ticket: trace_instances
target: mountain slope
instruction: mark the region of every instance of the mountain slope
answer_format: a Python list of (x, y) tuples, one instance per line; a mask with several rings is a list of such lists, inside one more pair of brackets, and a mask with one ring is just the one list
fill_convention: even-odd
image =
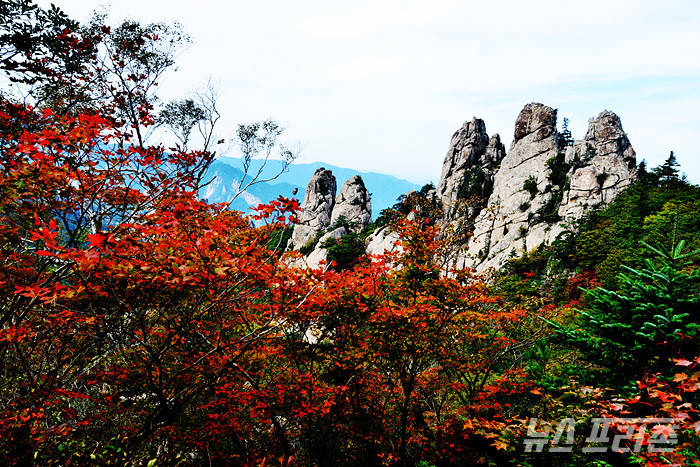
[[(421, 188), (418, 185), (389, 175), (372, 172), (362, 172), (352, 169), (317, 162), (313, 163), (290, 165), (287, 170), (274, 180), (257, 184), (248, 189), (246, 193), (238, 198), (231, 206), (235, 209), (245, 212), (252, 206), (269, 201), (280, 195), (291, 197), (294, 188), (299, 188), (295, 198), (303, 199), (306, 188), (315, 171), (321, 167), (331, 170), (340, 185), (346, 180), (356, 175), (360, 175), (371, 195), (373, 217), (376, 218), (382, 209), (392, 206), (399, 196), (413, 189)], [(239, 158), (222, 157), (213, 162), (206, 177), (213, 181), (202, 190), (201, 195), (211, 202), (222, 202), (228, 200), (235, 192), (242, 175), (243, 160)], [(267, 178), (279, 172), (282, 166), (282, 161), (270, 160), (264, 169), (262, 179)], [(248, 174), (255, 174), (265, 161), (258, 159), (252, 159)]]

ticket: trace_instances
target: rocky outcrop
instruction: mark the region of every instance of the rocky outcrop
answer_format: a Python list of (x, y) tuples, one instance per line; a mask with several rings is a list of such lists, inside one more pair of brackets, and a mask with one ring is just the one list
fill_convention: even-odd
[[(324, 246), (328, 240), (333, 239), (338, 240), (352, 231), (358, 232), (371, 223), (372, 217), (370, 196), (361, 177), (357, 175), (346, 180), (336, 198), (336, 179), (328, 169), (320, 168), (313, 175), (308, 185), (298, 218), (299, 222), (295, 225), (290, 243), (290, 249), (302, 250), (304, 257), (300, 258), (294, 262), (295, 266), (317, 268), (321, 262), (327, 259), (327, 251)], [(341, 217), (345, 219), (347, 228), (342, 225), (338, 226)]]
[(398, 247), (397, 243), (399, 240), (399, 235), (392, 231), (387, 227), (383, 227), (376, 230), (374, 233), (367, 237), (366, 248), (366, 253), (369, 255), (380, 255), (385, 253), (394, 251)]
[(555, 195), (550, 177), (552, 171), (548, 166), (548, 161), (556, 157), (558, 152), (556, 122), (556, 110), (541, 104), (528, 104), (519, 114), (515, 126), (514, 140), (495, 177), (493, 190), (489, 197), (488, 208), (483, 210), (475, 220), (473, 236), (469, 242), (465, 264), (479, 271), (502, 265), (512, 254), (519, 254), (535, 247), (545, 240), (546, 232), (552, 228), (547, 222), (541, 221), (543, 211)]
[(299, 222), (295, 225), (291, 240), (291, 247), (296, 251), (314, 239), (319, 232), (323, 231), (330, 225), (333, 209), (335, 205), (335, 200), (337, 188), (336, 180), (331, 171), (324, 168), (320, 168), (315, 171), (308, 185), (305, 194), (303, 203), (301, 205), (301, 211), (298, 215)]
[[(455, 238), (469, 238), (452, 257), (451, 267), (470, 268), (480, 273), (501, 266), (510, 259), (544, 244), (549, 244), (594, 206), (609, 203), (636, 178), (636, 161), (634, 152), (617, 115), (606, 110), (590, 120), (588, 130), (583, 140), (574, 141), (567, 132), (557, 132), (557, 110), (542, 104), (532, 103), (525, 106), (516, 119), (513, 142), (507, 154), (498, 134), (489, 137), (483, 120), (475, 118), (465, 123), (453, 136), (443, 164), (442, 175), (437, 189), (421, 194), (422, 203), (407, 206), (407, 217), (442, 215), (445, 227), (454, 227)], [(349, 223), (349, 228), (358, 231), (371, 222), (371, 201), (361, 177), (357, 176), (345, 181), (337, 198), (335, 179), (329, 171), (320, 168), (311, 179), (292, 238), (293, 249), (298, 249), (320, 237), (305, 259), (307, 266), (316, 267), (328, 256), (323, 246), (325, 239), (340, 238), (350, 232), (336, 223), (342, 215)], [(397, 248), (398, 235), (384, 226), (366, 239), (367, 254), (380, 254)], [(405, 203), (413, 203), (418, 193), (409, 193), (403, 197)], [(471, 236), (464, 236), (465, 229), (470, 229)], [(330, 232), (332, 224), (339, 228)]]
[(370, 196), (361, 177), (357, 175), (345, 181), (336, 199), (331, 218), (331, 224), (335, 224), (341, 216), (353, 226), (353, 230), (360, 231), (371, 222), (372, 216)]
[[(506, 156), (502, 159), (493, 179), (492, 191), (487, 195), (488, 201), (475, 217), (473, 234), (465, 250), (454, 259), (454, 266), (459, 268), (468, 267), (480, 272), (502, 266), (508, 259), (534, 249), (542, 243), (549, 244), (573, 222), (581, 218), (585, 212), (600, 203), (607, 204), (636, 178), (636, 162), (634, 152), (623, 130), (619, 119), (614, 113), (606, 111), (589, 121), (589, 129), (584, 139), (572, 144), (556, 132), (557, 114), (556, 110), (541, 104), (533, 103), (525, 106), (516, 120), (513, 143)], [(440, 186), (455, 185), (452, 180), (440, 180)], [(449, 191), (445, 191), (443, 203), (450, 202)], [(449, 152), (444, 164), (450, 165)]]
[(326, 261), (328, 252), (326, 248), (323, 247), (329, 239), (333, 239), (338, 240), (349, 232), (344, 227), (340, 227), (324, 234), (319, 240), (314, 250), (310, 252), (306, 258), (306, 266), (314, 269), (320, 266), (321, 261)]
[(467, 121), (452, 137), (449, 148), (444, 161), (440, 181), (437, 188), (437, 192), (442, 201), (445, 214), (449, 217), (457, 215), (459, 201), (467, 209), (466, 216), (474, 216), (491, 193), (494, 178), (500, 164), (506, 153), (498, 133), (489, 138), (484, 121), (475, 117), (471, 122)]
[(583, 140), (577, 142), (566, 150), (566, 162), (574, 167), (570, 176), (570, 186), (559, 209), (559, 215), (564, 218), (580, 218), (590, 207), (600, 203), (607, 204), (632, 182), (636, 176), (636, 158), (635, 153), (622, 127), (619, 117), (610, 111), (603, 111), (595, 118), (589, 120), (588, 130)]

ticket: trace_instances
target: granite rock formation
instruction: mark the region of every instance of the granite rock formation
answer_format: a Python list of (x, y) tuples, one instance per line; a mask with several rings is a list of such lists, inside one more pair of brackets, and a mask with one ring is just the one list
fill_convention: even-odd
[(353, 226), (353, 230), (360, 231), (371, 222), (372, 216), (370, 196), (361, 177), (357, 175), (345, 181), (335, 201), (335, 205), (332, 211), (331, 220), (331, 224), (335, 224), (341, 216)]
[[(346, 180), (336, 198), (336, 179), (328, 169), (320, 168), (313, 175), (308, 185), (299, 215), (299, 222), (295, 225), (290, 243), (290, 249), (299, 250), (305, 246), (312, 247), (301, 261), (296, 261), (295, 265), (316, 268), (323, 261), (327, 259), (327, 250), (323, 246), (327, 240), (333, 239), (338, 240), (352, 231), (358, 232), (371, 223), (372, 217), (370, 196), (361, 177), (357, 175)], [(347, 222), (347, 227), (337, 224), (341, 217)]]
[(304, 200), (301, 205), (301, 211), (298, 215), (299, 221), (294, 227), (290, 246), (296, 251), (315, 238), (318, 233), (324, 231), (330, 224), (336, 196), (337, 187), (336, 180), (331, 171), (324, 168), (318, 168), (310, 180), (305, 193)]
[[(526, 105), (516, 119), (513, 142), (507, 154), (498, 134), (489, 137), (483, 120), (476, 118), (466, 122), (453, 136), (443, 164), (442, 175), (437, 188), (426, 193), (421, 192), (432, 212), (437, 212), (446, 227), (454, 226), (459, 238), (468, 238), (452, 259), (451, 267), (472, 269), (479, 273), (501, 266), (510, 259), (545, 244), (549, 244), (595, 206), (609, 204), (619, 192), (633, 182), (637, 174), (635, 154), (617, 115), (606, 110), (590, 120), (588, 130), (583, 140), (574, 141), (569, 132), (559, 133), (557, 129), (557, 110), (542, 104), (532, 103)], [(348, 233), (347, 228), (336, 225), (341, 216), (348, 220), (351, 229), (359, 231), (371, 222), (371, 200), (359, 175), (346, 180), (336, 198), (336, 182), (330, 171), (319, 168), (311, 179), (292, 238), (292, 248), (297, 249), (321, 238), (306, 258), (306, 265), (316, 267), (327, 255), (322, 242), (328, 238), (340, 238)], [(396, 248), (397, 235), (384, 226), (366, 239), (367, 254), (379, 254)], [(423, 207), (417, 205), (407, 216), (421, 215)], [(463, 225), (470, 226), (472, 236), (462, 237)], [(414, 199), (410, 193), (404, 196), (404, 202)]]
[(567, 148), (566, 162), (576, 167), (571, 173), (569, 190), (563, 200), (559, 213), (562, 218), (571, 217), (580, 218), (586, 209), (598, 203), (608, 204), (625, 188), (634, 180), (636, 173), (636, 160), (635, 153), (622, 127), (619, 117), (612, 112), (604, 111), (596, 117), (589, 120), (588, 130), (583, 140), (575, 142), (572, 147)]
[(634, 152), (622, 128), (620, 120), (614, 113), (606, 111), (589, 121), (589, 129), (584, 139), (572, 143), (557, 132), (557, 111), (542, 104), (533, 103), (525, 106), (516, 120), (514, 138), (511, 148), (501, 162), (493, 180), (493, 187), (485, 207), (478, 213), (474, 222), (473, 234), (464, 253), (456, 258), (455, 267), (469, 267), (479, 272), (502, 266), (508, 259), (534, 249), (543, 243), (549, 244), (594, 205), (610, 203), (620, 190), (629, 185), (636, 178), (636, 161)]
[(477, 213), (480, 206), (488, 197), (492, 190), (494, 178), (501, 161), (505, 156), (506, 152), (498, 133), (489, 138), (484, 121), (475, 117), (470, 121), (465, 122), (461, 128), (454, 133), (443, 165), (440, 181), (437, 188), (437, 192), (442, 201), (445, 214), (449, 217), (456, 215), (457, 203), (461, 201), (466, 203), (468, 211), (465, 215), (472, 216)]

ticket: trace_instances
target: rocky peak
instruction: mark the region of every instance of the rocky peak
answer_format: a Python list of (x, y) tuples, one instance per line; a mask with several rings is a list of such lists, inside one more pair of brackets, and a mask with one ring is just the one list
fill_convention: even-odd
[(598, 204), (607, 204), (636, 178), (636, 162), (634, 153), (617, 116), (607, 111), (589, 121), (589, 129), (583, 140), (575, 141), (572, 146), (559, 137), (556, 127), (557, 111), (542, 104), (533, 103), (525, 106), (516, 120), (513, 143), (494, 178), (493, 189), (488, 199), (488, 209), (483, 209), (474, 222), (474, 231), (465, 255), (456, 265), (473, 268), (481, 273), (491, 267), (498, 268), (511, 257), (533, 249), (543, 243), (549, 244), (571, 224), (582, 217), (586, 211)]
[(577, 141), (566, 151), (566, 162), (571, 166), (569, 189), (564, 198), (559, 211), (559, 216), (579, 218), (590, 207), (600, 203), (609, 204), (619, 192), (630, 184), (637, 176), (636, 155), (622, 127), (620, 119), (615, 113), (605, 110), (595, 118), (590, 118), (587, 132), (583, 140)]
[(334, 207), (337, 188), (336, 180), (331, 171), (324, 168), (318, 168), (311, 178), (306, 190), (303, 203), (301, 205), (301, 211), (298, 216), (299, 222), (295, 225), (291, 241), (292, 247), (297, 250), (313, 239), (314, 239), (317, 233), (325, 229), (330, 225), (332, 212)]
[(470, 121), (465, 122), (460, 129), (455, 132), (451, 139), (449, 148), (444, 160), (441, 177), (437, 189), (437, 193), (443, 205), (444, 212), (448, 215), (454, 215), (458, 201), (464, 201), (469, 205), (470, 215), (474, 215), (483, 200), (487, 199), (493, 184), (493, 178), (498, 167), (505, 154), (505, 148), (501, 142), (498, 133), (489, 139), (484, 121), (475, 117)]
[(353, 230), (358, 232), (371, 223), (371, 199), (363, 180), (358, 174), (345, 181), (336, 198), (336, 179), (328, 169), (320, 168), (315, 172), (310, 181), (301, 208), (302, 210), (298, 217), (299, 221), (294, 227), (291, 242), (291, 248), (302, 252), (304, 256), (295, 260), (297, 265), (315, 268), (319, 266), (321, 262), (327, 259), (328, 250), (323, 246), (331, 239), (338, 240), (351, 232), (346, 226), (335, 224), (342, 216)]
[[(532, 103), (526, 105), (516, 119), (513, 142), (507, 154), (498, 134), (489, 137), (483, 120), (475, 118), (467, 122), (452, 136), (437, 189), (426, 194), (435, 210), (444, 216), (442, 222), (456, 226), (473, 226), (469, 239), (452, 259), (452, 267), (470, 268), (480, 273), (501, 266), (511, 258), (544, 244), (549, 244), (596, 205), (607, 204), (637, 177), (635, 154), (617, 115), (606, 110), (590, 120), (588, 130), (583, 140), (574, 141), (557, 133), (557, 110), (542, 104)], [(310, 181), (299, 218), (292, 237), (293, 248), (297, 249), (322, 236), (337, 238), (348, 233), (342, 226), (329, 233), (327, 228), (342, 216), (360, 229), (371, 221), (371, 203), (362, 179), (358, 175), (346, 181), (337, 197), (335, 179), (329, 171), (319, 168)], [(385, 227), (368, 237), (367, 253), (376, 254), (395, 248), (396, 235)], [(326, 249), (318, 244), (306, 258), (306, 264), (314, 267), (326, 257)], [(405, 202), (413, 199), (410, 192), (404, 198)]]
[(328, 211), (329, 215), (333, 208), (337, 187), (336, 180), (331, 171), (322, 167), (316, 170), (309, 182), (305, 194), (304, 200), (301, 206), (305, 213), (302, 217), (319, 220), (317, 214)]
[(605, 110), (599, 114), (596, 118), (589, 119), (589, 124), (587, 132), (583, 140), (582, 144), (592, 144), (595, 150), (595, 155), (599, 157), (613, 154), (622, 157), (623, 160), (629, 164), (636, 163), (636, 157), (626, 134), (622, 128), (621, 120), (615, 113)]
[(341, 188), (340, 192), (336, 198), (331, 218), (331, 224), (334, 224), (342, 215), (349, 223), (354, 224), (355, 230), (360, 231), (371, 222), (371, 203), (370, 196), (361, 177), (357, 175), (345, 181)]
[(531, 140), (538, 141), (543, 140), (556, 133), (557, 110), (539, 103), (530, 103), (523, 108), (516, 120), (513, 145), (517, 144), (521, 140), (527, 136), (532, 135)]

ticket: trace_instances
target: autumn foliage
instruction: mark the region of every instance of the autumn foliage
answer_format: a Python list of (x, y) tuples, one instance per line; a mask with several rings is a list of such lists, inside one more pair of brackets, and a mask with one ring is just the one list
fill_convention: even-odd
[(269, 248), (271, 234), (293, 218), (298, 203), (284, 198), (257, 209), (258, 228), (239, 213), (197, 199), (195, 173), (206, 154), (188, 154), (134, 145), (119, 149), (111, 144), (117, 129), (98, 115), (59, 116), (48, 110), (14, 107), (0, 114), (3, 136), (2, 221), (3, 297), (1, 347), (2, 368), (1, 451), (16, 463), (134, 463), (153, 458), (167, 464), (205, 459), (244, 464), (273, 459), (365, 465), (439, 458), (443, 450), (456, 459), (467, 459), (465, 439), (476, 434), (455, 430), (456, 420), (480, 420), (505, 401), (497, 395), (523, 311), (502, 309), (480, 281), (464, 273), (447, 279), (433, 260), (440, 247), (439, 228), (426, 219), (397, 224), (404, 252), (362, 262), (352, 271), (293, 269)]
[[(299, 202), (282, 197), (245, 214), (202, 200), (197, 196), (214, 153), (146, 145), (144, 136), (155, 121), (149, 92), (171, 57), (158, 54), (165, 36), (169, 47), (179, 41), (162, 25), (148, 29), (129, 22), (114, 30), (96, 23), (78, 33), (77, 25), (55, 11), (47, 13), (24, 0), (12, 0), (2, 19), (17, 15), (15, 26), (27, 23), (29, 41), (19, 50), (13, 34), (0, 35), (0, 67), (18, 82), (40, 85), (44, 97), (31, 104), (0, 96), (0, 438), (0, 465), (360, 465), (588, 465), (589, 458), (526, 455), (522, 449), (528, 416), (551, 421), (577, 412), (581, 417), (630, 415), (683, 418), (681, 446), (672, 454), (638, 456), (637, 461), (653, 465), (697, 462), (697, 360), (675, 359), (684, 368), (673, 374), (652, 374), (641, 368), (615, 390), (587, 385), (598, 375), (614, 373), (615, 368), (596, 368), (583, 355), (557, 341), (551, 322), (561, 330), (578, 323), (575, 307), (587, 305), (579, 286), (597, 287), (595, 276), (590, 270), (566, 278), (559, 294), (568, 306), (538, 294), (547, 261), (534, 255), (512, 264), (497, 293), (467, 270), (449, 271), (450, 237), (436, 220), (437, 204), (411, 197), (387, 223), (400, 239), (395, 253), (355, 259), (344, 268), (324, 267), (314, 270), (293, 267), (295, 253), (278, 251), (280, 232), (295, 223)], [(97, 60), (100, 45), (109, 55)], [(129, 85), (116, 87), (118, 75)]]

